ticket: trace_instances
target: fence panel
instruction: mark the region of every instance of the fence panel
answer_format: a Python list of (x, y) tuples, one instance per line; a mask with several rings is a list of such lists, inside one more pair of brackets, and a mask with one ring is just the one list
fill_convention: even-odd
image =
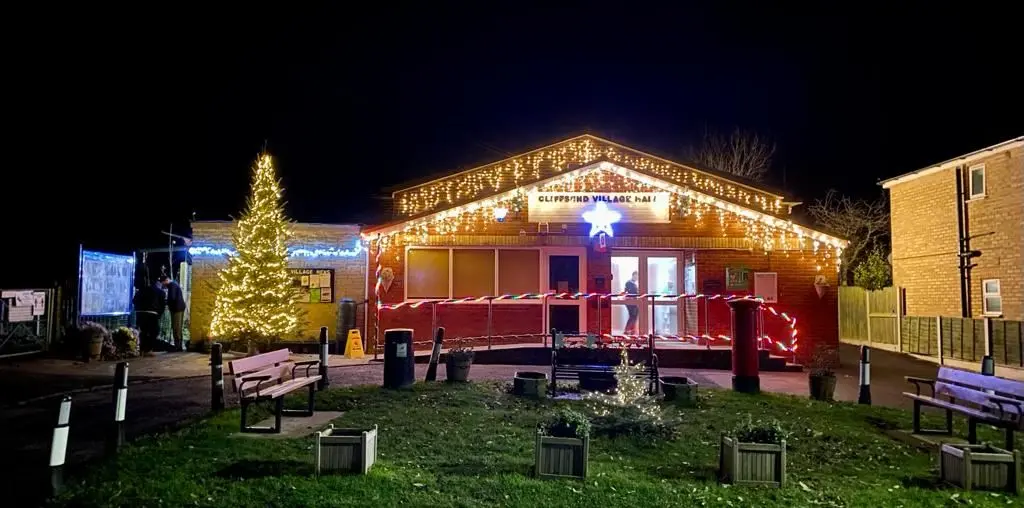
[(991, 352), (996, 364), (1017, 367), (1024, 367), (1024, 343), (1022, 343), (1022, 330), (1024, 323), (1017, 321), (993, 320), (991, 324), (992, 328), (992, 348)]
[(0, 290), (0, 358), (42, 352), (48, 349), (58, 323), (53, 318), (55, 312), (54, 289), (22, 289), (20, 290)]
[(904, 316), (901, 323), (902, 345), (902, 352), (931, 356), (938, 356), (936, 319), (932, 317)]
[(873, 344), (897, 345), (897, 328), (898, 324), (896, 287), (889, 287), (878, 290), (867, 291), (866, 295), (870, 337), (869, 341)]
[(839, 330), (840, 338), (844, 340), (861, 341), (868, 341), (868, 303), (865, 297), (865, 290), (859, 287), (849, 286), (839, 286)]

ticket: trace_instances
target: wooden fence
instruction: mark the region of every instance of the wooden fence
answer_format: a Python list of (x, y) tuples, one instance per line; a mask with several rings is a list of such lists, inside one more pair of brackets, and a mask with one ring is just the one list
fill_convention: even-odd
[[(839, 287), (839, 333), (842, 341), (868, 345), (884, 349), (937, 358), (940, 362), (946, 359), (977, 363), (987, 354), (991, 354), (997, 365), (1024, 368), (1024, 323), (1017, 321), (952, 317), (918, 316), (906, 316), (901, 313), (898, 289), (893, 287), (872, 291), (857, 287)], [(986, 331), (986, 320), (990, 329)]]

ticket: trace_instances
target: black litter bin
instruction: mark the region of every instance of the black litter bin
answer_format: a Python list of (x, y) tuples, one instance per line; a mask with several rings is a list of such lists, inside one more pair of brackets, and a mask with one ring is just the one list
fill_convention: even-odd
[(414, 383), (415, 369), (415, 358), (413, 350), (413, 329), (387, 329), (384, 334), (384, 388), (390, 388), (395, 389), (409, 386)]

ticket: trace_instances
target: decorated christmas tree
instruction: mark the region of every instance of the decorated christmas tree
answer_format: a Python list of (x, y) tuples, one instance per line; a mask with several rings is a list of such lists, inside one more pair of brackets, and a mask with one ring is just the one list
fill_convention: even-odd
[(217, 288), (210, 330), (212, 337), (248, 340), (264, 340), (283, 337), (295, 332), (299, 325), (301, 312), (297, 304), (297, 295), (292, 286), (292, 279), (287, 270), (287, 243), (291, 234), (289, 221), (285, 217), (281, 197), (281, 191), (270, 154), (263, 153), (253, 168), (252, 186), (245, 210), (233, 232), (234, 254), (228, 256), (228, 264), (219, 274), (221, 285)]
[(660, 422), (662, 418), (662, 412), (656, 397), (650, 394), (648, 390), (648, 378), (643, 375), (644, 365), (640, 363), (630, 363), (627, 349), (624, 344), (620, 352), (620, 363), (612, 369), (616, 380), (616, 388), (614, 393), (608, 394), (597, 392), (592, 392), (586, 397), (593, 402), (591, 409), (597, 417), (610, 415), (616, 410), (624, 410), (628, 412), (635, 412), (634, 418), (645, 419), (656, 422)]

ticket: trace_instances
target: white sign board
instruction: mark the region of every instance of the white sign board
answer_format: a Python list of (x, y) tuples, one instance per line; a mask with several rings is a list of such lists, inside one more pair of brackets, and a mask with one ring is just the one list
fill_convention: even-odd
[(778, 295), (777, 272), (754, 272), (754, 296), (763, 298), (766, 303), (778, 303)]
[(408, 348), (407, 344), (402, 343), (396, 345), (396, 358), (406, 358), (408, 355)]
[(622, 214), (618, 222), (629, 223), (670, 223), (669, 203), (671, 195), (667, 192), (611, 192), (535, 192), (528, 195), (528, 214), (529, 222), (584, 223), (583, 213), (594, 209), (597, 203), (603, 202), (609, 210)]

